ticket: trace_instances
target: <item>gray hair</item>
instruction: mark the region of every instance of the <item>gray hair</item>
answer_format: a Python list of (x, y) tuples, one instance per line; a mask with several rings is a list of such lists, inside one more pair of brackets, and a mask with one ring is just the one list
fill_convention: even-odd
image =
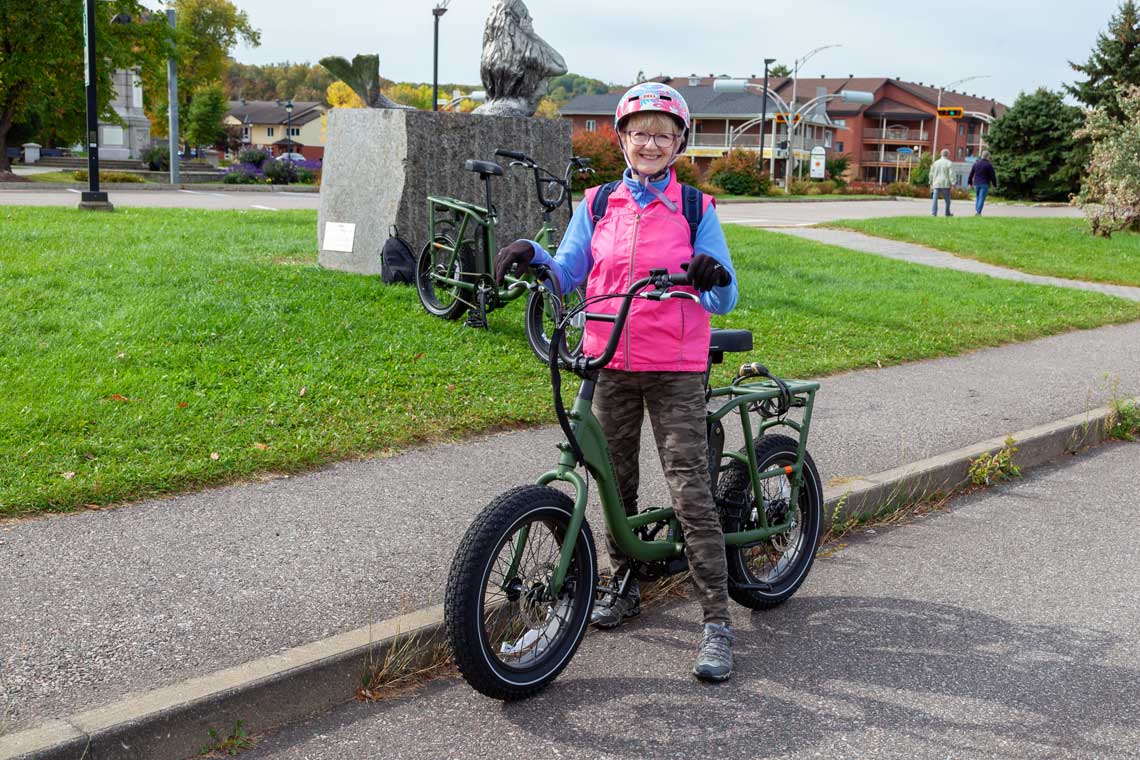
[(981, 153), (981, 158), (984, 159), (988, 159), (991, 153), (987, 150), (983, 150)]
[(949, 157), (950, 153), (950, 149), (942, 149), (940, 153), (941, 157), (945, 158)]

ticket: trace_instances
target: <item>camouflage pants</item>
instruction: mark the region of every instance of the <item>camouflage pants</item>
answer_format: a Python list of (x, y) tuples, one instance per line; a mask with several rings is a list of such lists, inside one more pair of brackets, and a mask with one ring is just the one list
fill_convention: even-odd
[[(643, 415), (648, 410), (658, 451), (671, 494), (674, 510), (685, 534), (687, 559), (706, 623), (729, 623), (726, 562), (722, 530), (712, 495), (708, 471), (703, 374), (686, 372), (630, 372), (603, 370), (597, 383), (593, 408), (607, 437), (616, 473), (618, 487), (627, 515), (636, 514), (639, 483), (639, 453)], [(612, 565), (619, 566), (624, 560), (607, 529), (607, 543)]]

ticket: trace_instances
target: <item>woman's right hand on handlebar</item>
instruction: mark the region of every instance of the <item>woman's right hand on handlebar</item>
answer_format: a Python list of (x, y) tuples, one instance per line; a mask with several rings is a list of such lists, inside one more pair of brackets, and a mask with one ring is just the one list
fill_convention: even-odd
[(521, 277), (530, 272), (530, 265), (534, 257), (534, 248), (530, 242), (523, 240), (517, 240), (499, 250), (495, 258), (495, 279), (498, 284), (502, 284), (512, 265), (518, 265), (514, 276)]

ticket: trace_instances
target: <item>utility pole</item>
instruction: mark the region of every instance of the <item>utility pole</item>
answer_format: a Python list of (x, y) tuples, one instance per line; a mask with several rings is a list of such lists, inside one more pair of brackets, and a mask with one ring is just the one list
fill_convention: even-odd
[[(168, 61), (167, 69), (168, 81), (168, 146), (170, 181), (172, 185), (180, 183), (178, 146), (179, 124), (177, 76), (176, 61), (172, 54)], [(166, 14), (169, 25), (173, 31), (175, 27), (175, 9), (167, 9)]]

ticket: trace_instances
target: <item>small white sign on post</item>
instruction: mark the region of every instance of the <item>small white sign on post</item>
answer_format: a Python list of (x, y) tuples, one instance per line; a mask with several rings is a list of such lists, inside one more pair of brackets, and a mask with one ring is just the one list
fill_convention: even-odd
[(810, 169), (810, 179), (825, 179), (825, 169), (826, 151), (822, 146), (816, 146), (811, 150)]
[(349, 253), (353, 252), (355, 224), (326, 222), (322, 250)]

